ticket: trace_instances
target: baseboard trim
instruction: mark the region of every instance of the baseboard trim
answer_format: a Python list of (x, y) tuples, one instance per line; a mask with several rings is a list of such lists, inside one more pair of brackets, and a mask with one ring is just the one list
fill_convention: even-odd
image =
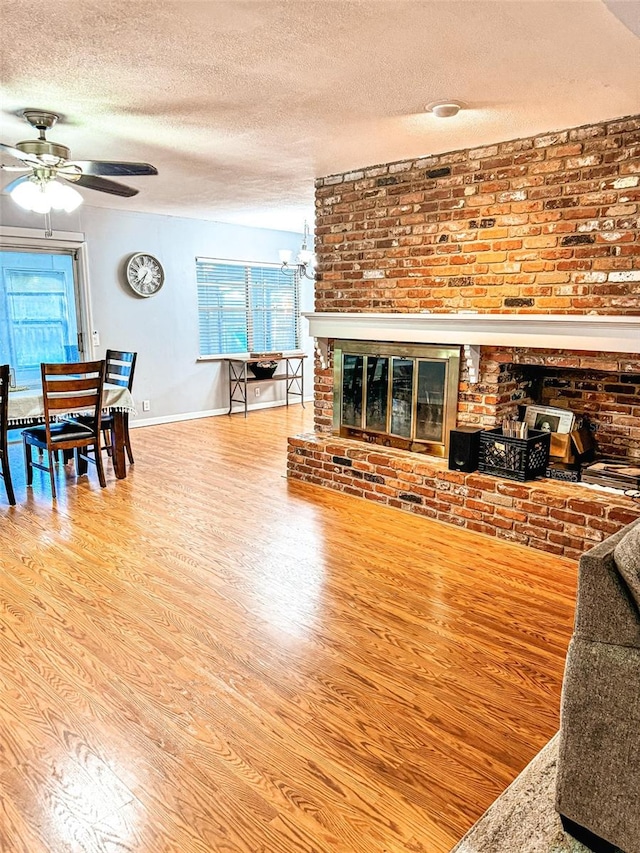
[[(142, 419), (138, 418), (129, 420), (131, 429), (204, 418), (215, 417), (228, 414), (228, 406), (224, 408), (194, 412), (176, 414)], [(257, 403), (253, 403), (248, 406), (248, 412), (263, 409), (281, 407), (286, 405), (284, 400)], [(234, 415), (243, 414), (243, 410), (239, 407), (233, 411)], [(313, 397), (305, 397), (303, 402), (308, 403), (313, 401)], [(290, 405), (296, 405), (295, 402)]]

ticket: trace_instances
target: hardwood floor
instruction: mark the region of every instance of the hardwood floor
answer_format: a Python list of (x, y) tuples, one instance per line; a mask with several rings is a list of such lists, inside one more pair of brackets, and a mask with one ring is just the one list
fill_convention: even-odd
[(286, 436), (310, 428), (311, 411), (295, 407), (134, 430), (135, 464), (126, 480), (116, 482), (109, 462), (107, 490), (100, 489), (93, 471), (77, 485), (70, 473), (60, 472), (58, 507), (53, 507), (46, 475), (36, 472), (33, 490), (26, 497), (19, 446), (12, 449), (17, 508), (9, 508), (0, 484), (0, 850), (4, 853), (301, 853), (445, 853), (556, 730), (561, 679), (572, 622), (575, 588), (575, 564), (285, 479)]

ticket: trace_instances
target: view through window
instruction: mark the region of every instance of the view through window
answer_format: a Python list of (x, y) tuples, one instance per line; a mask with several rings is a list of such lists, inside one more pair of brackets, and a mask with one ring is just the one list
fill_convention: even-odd
[(299, 277), (284, 275), (279, 265), (263, 264), (251, 264), (211, 259), (196, 258), (197, 273), (200, 349), (200, 356), (273, 351), (291, 351), (299, 348)]
[(45, 362), (66, 362), (79, 360), (77, 313), (74, 280), (74, 264), (72, 254), (36, 252), (24, 252), (0, 250), (0, 363), (8, 363), (14, 369), (16, 385), (34, 385), (40, 381), (40, 363)]

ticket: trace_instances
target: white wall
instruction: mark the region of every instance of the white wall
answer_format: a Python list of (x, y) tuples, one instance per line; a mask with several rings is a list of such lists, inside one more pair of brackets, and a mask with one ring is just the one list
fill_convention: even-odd
[[(117, 211), (83, 205), (74, 214), (53, 216), (53, 230), (84, 232), (88, 250), (90, 294), (94, 328), (99, 332), (100, 342), (95, 355), (101, 357), (107, 347), (138, 352), (134, 391), (139, 421), (221, 410), (228, 406), (228, 383), (226, 362), (198, 362), (198, 327), (195, 258), (199, 256), (257, 262), (278, 262), (278, 249), (287, 248), (296, 253), (302, 243), (300, 234), (159, 215)], [(154, 297), (143, 299), (135, 296), (123, 281), (123, 267), (131, 253), (142, 251), (157, 256), (165, 268), (165, 285)], [(0, 225), (43, 229), (43, 218), (35, 214), (24, 213), (4, 198), (0, 213)], [(284, 382), (261, 384), (260, 404), (284, 400)], [(302, 279), (302, 311), (313, 309), (313, 281)], [(305, 394), (312, 395), (312, 357), (305, 364)], [(302, 320), (304, 349), (312, 356), (313, 344), (306, 334), (307, 322)], [(142, 399), (150, 401), (150, 412), (142, 414)]]

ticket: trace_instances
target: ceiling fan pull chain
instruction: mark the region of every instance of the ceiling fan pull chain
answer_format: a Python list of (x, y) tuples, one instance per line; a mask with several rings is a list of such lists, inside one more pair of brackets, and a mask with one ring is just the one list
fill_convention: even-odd
[(51, 216), (49, 211), (44, 214), (45, 220), (45, 238), (49, 238), (53, 237), (53, 233), (51, 225)]

